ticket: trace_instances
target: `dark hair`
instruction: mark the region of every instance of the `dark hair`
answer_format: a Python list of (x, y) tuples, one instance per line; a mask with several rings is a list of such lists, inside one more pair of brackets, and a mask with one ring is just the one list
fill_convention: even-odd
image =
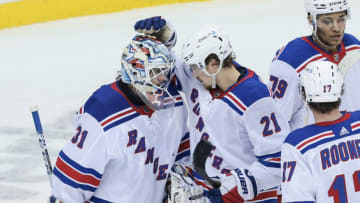
[(311, 109), (318, 112), (323, 113), (323, 114), (328, 113), (339, 108), (341, 101), (341, 99), (337, 100), (339, 101), (333, 102), (324, 102), (320, 103), (308, 102), (308, 104), (310, 108)]
[[(231, 67), (232, 63), (233, 65), (233, 60), (235, 59), (231, 53), (228, 57), (227, 56), (223, 62), (222, 66), (225, 67)], [(205, 64), (208, 65), (208, 64), (211, 59), (215, 59), (216, 61), (220, 62), (220, 61), (216, 54), (210, 54), (205, 60)]]

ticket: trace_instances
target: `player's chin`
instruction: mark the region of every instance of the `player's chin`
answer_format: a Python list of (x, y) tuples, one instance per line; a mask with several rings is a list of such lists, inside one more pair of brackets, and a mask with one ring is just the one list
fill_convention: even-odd
[(205, 89), (209, 90), (212, 89), (212, 86), (210, 85), (203, 84), (205, 88)]
[(340, 45), (343, 39), (343, 36), (345, 35), (334, 35), (336, 36), (331, 36), (329, 40), (332, 45)]

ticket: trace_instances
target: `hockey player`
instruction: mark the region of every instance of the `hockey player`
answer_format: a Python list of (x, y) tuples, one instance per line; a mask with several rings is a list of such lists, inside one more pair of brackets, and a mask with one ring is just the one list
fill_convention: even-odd
[[(280, 186), (280, 147), (289, 130), (288, 124), (282, 117), (274, 102), (266, 85), (262, 83), (253, 71), (236, 63), (233, 56), (233, 52), (228, 36), (215, 26), (206, 26), (192, 36), (183, 46), (182, 50), (185, 64), (178, 58), (176, 65), (176, 72), (178, 86), (184, 93), (188, 105), (190, 121), (190, 136), (191, 150), (193, 151), (196, 143), (203, 139), (211, 141), (214, 147), (206, 163), (206, 169), (210, 176), (220, 176), (222, 182), (221, 193), (225, 202), (241, 202), (245, 200), (252, 200), (258, 202), (267, 200), (277, 202), (277, 195), (276, 186)], [(160, 17), (154, 17), (136, 22), (135, 29), (140, 32), (166, 33), (166, 29), (174, 33), (174, 29), (169, 29), (168, 22)], [(168, 40), (174, 34), (167, 34)]]
[[(270, 79), (268, 86), (273, 90), (273, 96), (281, 107), (289, 123), (292, 130), (303, 126), (307, 123), (313, 123), (313, 116), (309, 109), (306, 108), (299, 92), (297, 91), (299, 82), (299, 76), (309, 62), (327, 60), (339, 65), (340, 70), (344, 73), (345, 77), (346, 94), (352, 95), (344, 98), (341, 109), (360, 109), (360, 96), (354, 93), (359, 84), (358, 79), (354, 79), (360, 77), (360, 61), (357, 66), (351, 67), (353, 63), (360, 60), (360, 41), (353, 36), (344, 32), (347, 20), (350, 16), (350, 9), (348, 4), (348, 0), (305, 0), (305, 9), (307, 13), (308, 21), (312, 29), (312, 35), (298, 38), (291, 41), (277, 52), (270, 67)], [(356, 77), (348, 80), (347, 77)], [(351, 99), (357, 101), (352, 103)]]
[(343, 80), (342, 75), (336, 64), (328, 61), (317, 61), (308, 65), (302, 72), (300, 79), (300, 87), (301, 93), (314, 115), (315, 123), (294, 131), (287, 137), (282, 147), (281, 157), (282, 169), (282, 202), (330, 203), (336, 203), (359, 202), (360, 198), (360, 186), (359, 182), (360, 178), (360, 111), (350, 112), (339, 112), (340, 99), (343, 88)]
[(162, 202), (165, 196), (165, 186), (169, 171), (174, 162), (189, 153), (189, 146), (186, 122), (187, 116), (185, 107), (181, 98), (170, 79), (173, 69), (174, 62), (167, 48), (159, 41), (151, 37), (138, 35), (134, 37), (130, 44), (123, 51), (121, 63), (121, 70), (116, 82), (103, 86), (94, 93), (80, 109), (75, 117), (75, 125), (76, 131), (70, 142), (66, 144), (60, 153), (53, 171), (52, 182), (52, 194), (56, 199), (66, 203), (95, 202)]

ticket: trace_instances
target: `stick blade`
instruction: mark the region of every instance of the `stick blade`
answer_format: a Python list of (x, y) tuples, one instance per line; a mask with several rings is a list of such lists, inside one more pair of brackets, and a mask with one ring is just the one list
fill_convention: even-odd
[(200, 141), (195, 148), (193, 155), (193, 162), (194, 170), (201, 176), (211, 185), (215, 188), (219, 188), (220, 186), (221, 185), (219, 181), (216, 181), (210, 178), (207, 174), (205, 168), (205, 164), (208, 157), (213, 147), (211, 143), (209, 141), (205, 140), (200, 140)]

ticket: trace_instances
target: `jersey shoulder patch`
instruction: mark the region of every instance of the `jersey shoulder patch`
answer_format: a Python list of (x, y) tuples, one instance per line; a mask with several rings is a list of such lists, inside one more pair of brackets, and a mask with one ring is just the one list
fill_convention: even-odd
[(105, 85), (101, 87), (96, 91), (93, 94), (87, 101), (84, 106), (84, 111), (94, 117), (98, 121), (105, 131), (115, 126), (132, 119), (140, 115), (129, 103), (125, 97), (121, 94), (113, 89), (110, 83), (109, 85)]
[[(311, 45), (305, 41), (304, 42), (303, 37), (299, 38), (297, 38), (291, 41), (284, 47), (282, 52), (281, 53), (279, 52), (274, 60), (279, 60), (284, 62), (288, 64), (295, 69), (296, 69), (309, 59), (314, 57), (315, 56), (320, 54), (317, 50), (313, 49)], [(305, 38), (309, 39), (310, 37), (309, 36), (305, 37)]]
[(222, 100), (226, 102), (232, 108), (241, 115), (247, 110), (247, 108), (260, 99), (265, 97), (269, 97), (270, 95), (269, 89), (267, 87), (252, 70), (246, 68), (247, 72), (246, 75), (239, 81), (227, 92), (225, 94)]

